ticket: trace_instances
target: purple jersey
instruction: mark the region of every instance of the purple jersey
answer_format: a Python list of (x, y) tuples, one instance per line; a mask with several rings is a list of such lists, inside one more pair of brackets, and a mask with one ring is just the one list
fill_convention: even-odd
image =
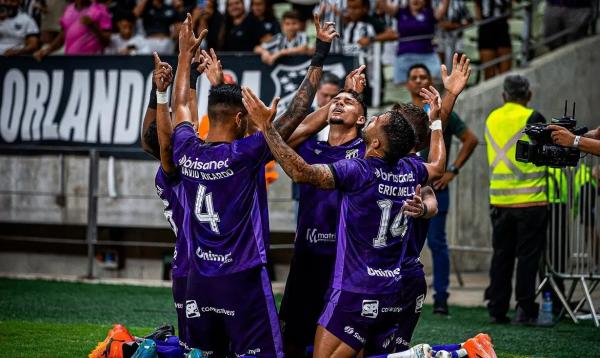
[(172, 277), (184, 277), (188, 276), (189, 267), (188, 254), (188, 242), (186, 239), (183, 228), (184, 214), (183, 208), (178, 198), (178, 192), (181, 188), (181, 182), (178, 174), (171, 176), (167, 175), (160, 166), (154, 179), (157, 193), (164, 205), (164, 214), (176, 237), (176, 240), (172, 265)]
[[(420, 260), (420, 255), (425, 243), (427, 237), (430, 219), (414, 219), (413, 221), (414, 239), (406, 243), (406, 251), (402, 262), (401, 273), (402, 276), (424, 276), (423, 266)], [(425, 163), (423, 157), (414, 154), (410, 154), (401, 160), (415, 161)]]
[(245, 138), (228, 143), (222, 142), (205, 143), (197, 137), (193, 127), (187, 122), (176, 127), (173, 135), (174, 157), (183, 186), (184, 228), (191, 242), (190, 260), (192, 267), (205, 276), (218, 276), (237, 272), (261, 265), (266, 263), (266, 253), (269, 232), (264, 165), (272, 157), (262, 133), (258, 132)]
[(350, 292), (387, 294), (400, 291), (401, 266), (408, 242), (415, 240), (414, 219), (402, 214), (401, 207), (406, 200), (414, 196), (416, 185), (427, 182), (428, 174), (426, 168), (422, 162), (412, 159), (399, 160), (397, 164), (391, 165), (379, 158), (371, 157), (364, 159), (342, 160), (331, 165), (337, 189), (343, 192), (340, 213), (336, 261), (332, 288)]
[[(337, 190), (324, 190), (318, 189), (311, 185), (301, 184), (300, 189), (300, 196), (298, 212), (298, 223), (296, 232), (295, 247), (296, 251), (335, 256), (335, 246), (339, 213), (339, 208), (342, 196), (341, 192)], [(309, 164), (330, 164), (345, 159), (364, 157), (366, 147), (362, 138), (357, 138), (347, 143), (339, 146), (331, 146), (325, 141), (318, 141), (314, 139), (310, 139), (303, 143), (298, 150), (299, 155)]]

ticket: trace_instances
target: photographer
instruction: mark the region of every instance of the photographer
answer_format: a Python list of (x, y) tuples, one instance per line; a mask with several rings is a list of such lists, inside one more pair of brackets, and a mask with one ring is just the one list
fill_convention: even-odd
[(517, 312), (514, 322), (520, 324), (533, 325), (537, 322), (538, 307), (535, 301), (535, 294), (537, 270), (546, 234), (547, 216), (546, 167), (517, 161), (515, 157), (517, 140), (530, 140), (522, 131), (526, 124), (545, 122), (544, 118), (537, 112), (527, 106), (531, 96), (528, 80), (520, 75), (510, 75), (505, 78), (503, 96), (505, 104), (492, 112), (486, 120), (485, 133), (490, 174), (490, 182), (489, 195), (491, 207), (493, 256), (490, 271), (490, 284), (485, 293), (485, 299), (489, 300), (487, 307), (493, 323), (503, 324), (511, 322), (507, 315), (510, 303), (514, 265), (517, 259), (516, 272), (515, 296), (517, 303)]
[(553, 131), (551, 135), (554, 143), (566, 147), (571, 147), (576, 148), (583, 152), (592, 154), (600, 157), (600, 127), (597, 128), (588, 132), (582, 136), (577, 136), (564, 127), (553, 125), (547, 127)]

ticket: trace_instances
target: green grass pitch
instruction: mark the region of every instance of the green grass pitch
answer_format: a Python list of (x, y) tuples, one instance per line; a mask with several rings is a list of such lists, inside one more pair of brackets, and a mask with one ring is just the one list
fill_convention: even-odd
[[(145, 335), (162, 323), (177, 324), (170, 289), (110, 285), (0, 279), (0, 357), (86, 357), (98, 341), (103, 340), (112, 323), (123, 323), (135, 335)], [(436, 344), (460, 342), (480, 332), (487, 332), (493, 337), (498, 357), (586, 357), (597, 356), (600, 345), (600, 329), (596, 329), (589, 321), (576, 325), (565, 319), (554, 328), (535, 328), (511, 326), (496, 326), (488, 324), (486, 310), (481, 308), (451, 307), (452, 316), (447, 318), (432, 315), (430, 306), (425, 306), (412, 343)]]

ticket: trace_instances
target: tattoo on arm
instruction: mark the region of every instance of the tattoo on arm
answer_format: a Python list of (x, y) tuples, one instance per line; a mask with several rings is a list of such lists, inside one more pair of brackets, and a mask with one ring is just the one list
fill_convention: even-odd
[(315, 165), (309, 165), (291, 148), (286, 144), (281, 136), (273, 125), (264, 131), (266, 140), (275, 158), (280, 164), (284, 170), (293, 181), (297, 183), (305, 183), (310, 184), (322, 189), (333, 189), (335, 186), (335, 181), (330, 168), (326, 165), (319, 164)]
[(323, 68), (310, 66), (308, 70), (307, 74), (288, 108), (274, 124), (275, 128), (285, 142), (300, 124), (307, 114), (315, 96), (317, 89), (323, 73)]

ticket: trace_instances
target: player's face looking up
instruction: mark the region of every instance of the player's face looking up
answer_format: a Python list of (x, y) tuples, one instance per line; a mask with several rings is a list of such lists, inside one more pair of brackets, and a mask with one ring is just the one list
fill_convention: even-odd
[(427, 71), (423, 68), (418, 67), (412, 69), (409, 74), (407, 84), (406, 83), (407, 88), (411, 94), (415, 95), (419, 95), (420, 90), (424, 88), (428, 88), (431, 84), (432, 86), (431, 78)]
[(332, 99), (332, 104), (329, 110), (328, 121), (330, 125), (343, 125), (349, 128), (351, 128), (357, 125), (360, 126), (364, 125), (365, 121), (364, 110), (361, 104), (352, 93), (346, 92), (340, 92)]

